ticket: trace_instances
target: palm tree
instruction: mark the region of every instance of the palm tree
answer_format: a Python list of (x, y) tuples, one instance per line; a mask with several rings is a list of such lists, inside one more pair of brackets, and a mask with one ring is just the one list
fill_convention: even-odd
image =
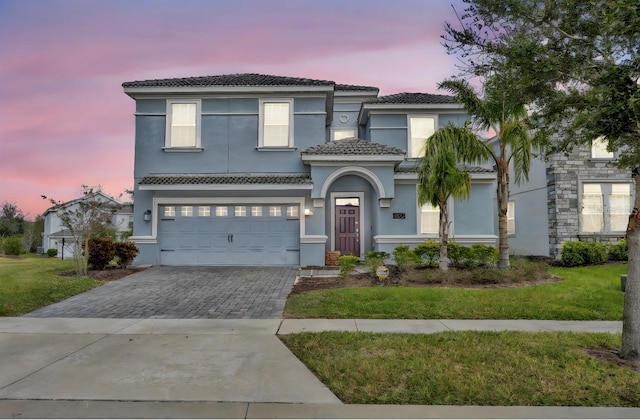
[(467, 81), (451, 79), (443, 81), (438, 85), (438, 89), (446, 89), (455, 96), (457, 102), (461, 103), (479, 129), (487, 131), (492, 130), (496, 133), (497, 143), (495, 149), (489, 145), (485, 144), (489, 157), (495, 164), (497, 175), (497, 198), (498, 208), (499, 256), (498, 267), (505, 268), (510, 266), (509, 255), (507, 212), (510, 193), (510, 166), (512, 166), (516, 184), (520, 185), (523, 180), (528, 181), (532, 152), (540, 150), (543, 141), (542, 132), (537, 132), (533, 138), (529, 133), (530, 128), (528, 114), (525, 104), (514, 95), (509, 95), (507, 83), (501, 83), (501, 79), (495, 77), (487, 80), (485, 84), (485, 96), (481, 99)]
[(437, 131), (425, 141), (425, 154), (420, 166), (418, 176), (418, 199), (420, 207), (428, 202), (433, 206), (439, 206), (439, 228), (440, 250), (439, 269), (447, 272), (449, 261), (447, 255), (449, 219), (448, 206), (447, 202), (450, 197), (459, 198), (467, 198), (471, 190), (471, 175), (457, 166), (461, 163), (473, 163), (488, 159), (487, 149), (484, 145), (471, 130), (468, 124), (460, 128), (451, 123), (445, 127)]

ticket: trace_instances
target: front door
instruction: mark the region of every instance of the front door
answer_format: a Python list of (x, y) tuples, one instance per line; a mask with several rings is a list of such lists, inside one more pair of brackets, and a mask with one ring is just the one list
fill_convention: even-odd
[(341, 252), (341, 255), (349, 255), (360, 256), (359, 231), (359, 206), (350, 204), (346, 205), (336, 205), (335, 210), (336, 213), (335, 218), (336, 222), (335, 227), (335, 237), (336, 239), (335, 250)]

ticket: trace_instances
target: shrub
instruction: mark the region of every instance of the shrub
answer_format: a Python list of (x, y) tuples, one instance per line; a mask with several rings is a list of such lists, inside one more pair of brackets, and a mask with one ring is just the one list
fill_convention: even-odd
[(420, 244), (415, 247), (414, 253), (422, 264), (423, 265), (431, 267), (434, 267), (438, 265), (440, 252), (440, 244), (436, 241), (427, 241)]
[(628, 261), (628, 245), (626, 240), (623, 239), (612, 245), (609, 249), (609, 259), (616, 261)]
[(89, 239), (89, 249), (88, 264), (93, 268), (97, 270), (103, 270), (115, 256), (115, 246), (110, 238), (100, 238), (97, 237)]
[(474, 260), (472, 252), (470, 248), (463, 246), (451, 241), (448, 245), (447, 251), (448, 257), (453, 265), (459, 267), (470, 267), (474, 265)]
[(575, 266), (595, 264), (601, 264), (607, 261), (608, 253), (608, 249), (607, 245), (600, 242), (592, 242), (570, 241), (563, 244), (563, 247), (561, 253), (561, 260), (564, 266)]
[(342, 256), (338, 257), (338, 261), (340, 269), (339, 273), (339, 277), (343, 278), (347, 276), (351, 272), (355, 269), (360, 260), (357, 256), (347, 255)]
[(379, 266), (384, 265), (384, 261), (390, 257), (389, 253), (382, 251), (369, 251), (365, 255), (364, 263), (369, 273), (375, 275), (376, 270)]
[(10, 236), (4, 240), (3, 246), (3, 250), (6, 255), (20, 255), (22, 251), (22, 238), (19, 236)]
[(115, 257), (117, 258), (119, 267), (124, 268), (131, 264), (134, 258), (138, 255), (139, 251), (136, 245), (132, 242), (128, 241), (122, 242), (115, 242), (114, 247)]
[(406, 245), (398, 245), (393, 252), (393, 256), (397, 266), (401, 271), (405, 271), (421, 261), (413, 251)]
[(484, 266), (494, 266), (498, 262), (499, 258), (499, 254), (498, 250), (494, 247), (489, 245), (481, 244), (476, 244), (471, 247), (471, 254), (477, 265)]
[(55, 248), (51, 248), (46, 251), (48, 252), (46, 252), (49, 257), (56, 257), (58, 254), (58, 250)]

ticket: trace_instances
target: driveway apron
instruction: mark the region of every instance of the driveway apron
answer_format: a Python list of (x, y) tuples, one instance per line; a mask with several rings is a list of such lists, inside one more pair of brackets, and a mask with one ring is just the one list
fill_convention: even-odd
[(24, 315), (25, 317), (56, 318), (157, 318), (190, 319), (202, 318), (215, 319), (255, 319), (282, 318), (286, 297), (290, 293), (298, 271), (298, 267), (208, 267), (156, 266)]

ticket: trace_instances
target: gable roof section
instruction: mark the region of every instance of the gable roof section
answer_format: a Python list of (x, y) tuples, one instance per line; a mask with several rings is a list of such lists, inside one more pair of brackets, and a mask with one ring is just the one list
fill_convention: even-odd
[[(66, 208), (85, 200), (89, 198), (89, 196), (84, 196), (69, 201), (52, 206), (45, 210), (42, 216), (46, 216), (49, 213), (59, 208)], [(117, 206), (121, 206), (120, 202), (114, 198), (100, 191), (93, 193), (90, 197), (92, 198), (98, 196), (100, 196), (111, 202)]]
[(384, 161), (398, 163), (403, 160), (406, 152), (404, 150), (389, 146), (360, 139), (353, 138), (334, 141), (311, 147), (301, 152), (302, 159), (305, 163), (321, 161), (352, 161), (357, 162)]
[(259, 74), (255, 73), (244, 73), (240, 74), (234, 74), (194, 77), (145, 80), (126, 82), (121, 85), (125, 88), (146, 87), (194, 87), (217, 86), (271, 86), (275, 87), (292, 86), (328, 86), (335, 87), (335, 82), (331, 81), (292, 77)]
[(208, 189), (212, 190), (247, 189), (255, 189), (259, 187), (264, 187), (264, 189), (311, 189), (312, 185), (310, 174), (228, 174), (224, 174), (192, 174), (178, 175), (174, 174), (156, 175), (151, 175), (143, 177), (139, 182), (140, 188), (144, 190), (167, 189)]
[(456, 103), (454, 96), (423, 93), (412, 93), (404, 92), (402, 93), (394, 94), (371, 99), (366, 101), (367, 104), (445, 104)]

